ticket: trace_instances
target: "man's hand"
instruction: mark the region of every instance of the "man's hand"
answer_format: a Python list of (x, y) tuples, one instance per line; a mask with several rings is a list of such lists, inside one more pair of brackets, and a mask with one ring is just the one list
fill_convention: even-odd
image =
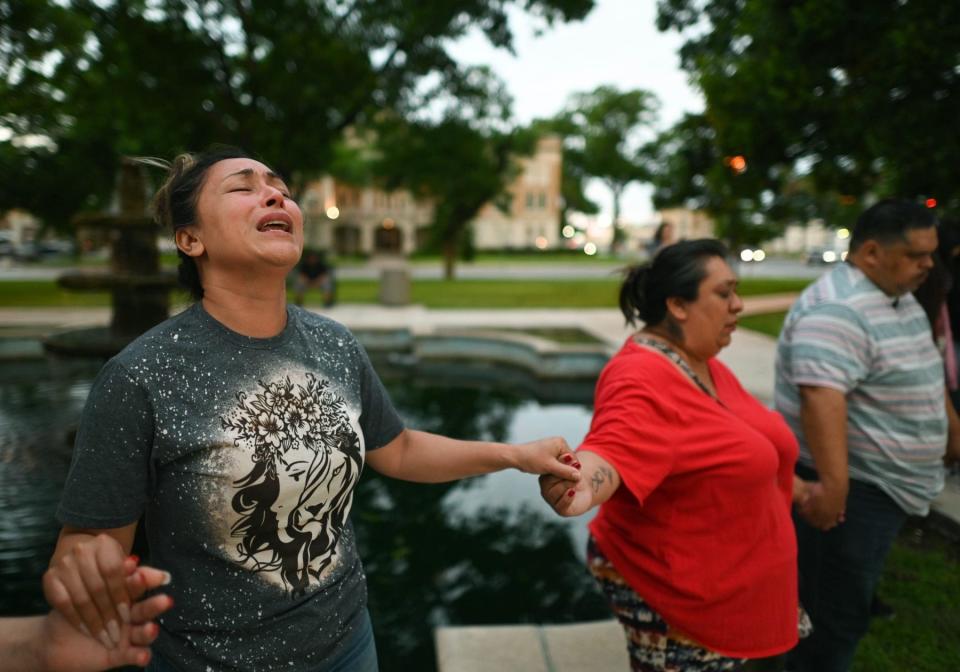
[(846, 493), (826, 488), (819, 482), (811, 482), (807, 484), (804, 502), (798, 505), (800, 515), (811, 525), (823, 531), (831, 529), (844, 521)]
[[(78, 631), (60, 614), (54, 611), (45, 617), (38, 649), (43, 652), (45, 670), (60, 672), (93, 672), (126, 665), (146, 666), (150, 659), (150, 645), (157, 637), (159, 629), (154, 619), (174, 605), (170, 596), (159, 594), (137, 602), (131, 608), (129, 624), (122, 624), (119, 635), (119, 643), (110, 649), (97, 640)], [(169, 583), (169, 573), (148, 567), (135, 568), (125, 582), (128, 594), (137, 601), (147, 591)], [(129, 560), (124, 564), (127, 569), (135, 566), (134, 560)]]
[(523, 472), (540, 475), (547, 474), (576, 483), (580, 480), (580, 464), (576, 456), (571, 450), (565, 439), (558, 437), (550, 437), (515, 446), (515, 467)]
[[(956, 464), (960, 464), (960, 431), (956, 431), (951, 425), (951, 431), (949, 431), (944, 461), (945, 466), (951, 466)], [(952, 409), (952, 403), (948, 397), (947, 403)]]
[(809, 499), (811, 495), (811, 487), (813, 483), (801, 479), (797, 476), (793, 476), (793, 482), (792, 503), (799, 508), (803, 507)]

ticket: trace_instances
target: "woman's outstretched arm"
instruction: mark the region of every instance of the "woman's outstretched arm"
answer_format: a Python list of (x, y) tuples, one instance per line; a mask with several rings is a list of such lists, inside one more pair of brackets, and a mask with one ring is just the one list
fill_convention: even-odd
[(366, 454), (367, 463), (378, 472), (397, 479), (429, 483), (445, 482), (511, 468), (534, 474), (549, 474), (574, 482), (580, 479), (577, 459), (563, 438), (553, 437), (522, 444), (458, 440), (417, 430), (405, 429), (390, 443)]

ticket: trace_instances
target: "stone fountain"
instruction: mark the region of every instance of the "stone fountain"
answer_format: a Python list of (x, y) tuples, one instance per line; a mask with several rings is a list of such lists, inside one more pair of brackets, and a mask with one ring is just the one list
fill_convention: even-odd
[(110, 357), (118, 352), (136, 337), (167, 318), (169, 314), (169, 292), (176, 284), (175, 273), (161, 270), (157, 242), (158, 227), (148, 213), (148, 187), (143, 166), (124, 157), (120, 168), (113, 208), (103, 213), (86, 213), (76, 216), (71, 223), (76, 227), (106, 229), (110, 245), (110, 266), (107, 272), (72, 271), (62, 274), (57, 282), (63, 288), (78, 291), (110, 291), (112, 298), (112, 314), (109, 326), (60, 332), (45, 338), (44, 345), (47, 351), (60, 355), (96, 357)]

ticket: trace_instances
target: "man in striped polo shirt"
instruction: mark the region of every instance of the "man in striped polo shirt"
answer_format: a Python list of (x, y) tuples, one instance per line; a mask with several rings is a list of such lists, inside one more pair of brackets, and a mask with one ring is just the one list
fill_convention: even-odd
[(951, 443), (960, 443), (960, 425), (945, 393), (943, 362), (932, 338), (930, 323), (911, 293), (930, 273), (937, 244), (937, 220), (928, 209), (910, 202), (885, 200), (864, 211), (853, 230), (848, 257), (804, 291), (786, 318), (777, 350), (775, 404), (798, 437), (801, 449), (797, 472), (803, 479), (815, 481), (808, 501), (795, 515), (799, 551), (800, 597), (813, 622), (814, 632), (794, 649), (790, 663), (796, 672), (845, 672), (851, 665), (858, 642), (868, 629), (872, 597), (890, 547), (907, 515), (926, 515), (930, 502), (942, 489), (949, 426)]

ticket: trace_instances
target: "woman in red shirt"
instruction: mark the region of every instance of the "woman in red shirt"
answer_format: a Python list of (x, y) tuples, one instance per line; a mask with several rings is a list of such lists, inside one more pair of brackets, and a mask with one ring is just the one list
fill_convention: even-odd
[(792, 474), (798, 450), (795, 438), (781, 417), (755, 400), (716, 356), (731, 340), (743, 304), (736, 292), (737, 278), (725, 261), (726, 249), (716, 240), (683, 241), (660, 251), (651, 265), (632, 269), (621, 288), (620, 306), (631, 325), (639, 318), (646, 325), (626, 342), (603, 370), (596, 388), (595, 412), (590, 431), (578, 451), (583, 474), (579, 483), (541, 477), (542, 496), (563, 516), (579, 515), (599, 505), (599, 513), (591, 523), (587, 562), (625, 628), (633, 671), (781, 669), (782, 655), (796, 644), (798, 633), (796, 546), (789, 508), (808, 488)]

